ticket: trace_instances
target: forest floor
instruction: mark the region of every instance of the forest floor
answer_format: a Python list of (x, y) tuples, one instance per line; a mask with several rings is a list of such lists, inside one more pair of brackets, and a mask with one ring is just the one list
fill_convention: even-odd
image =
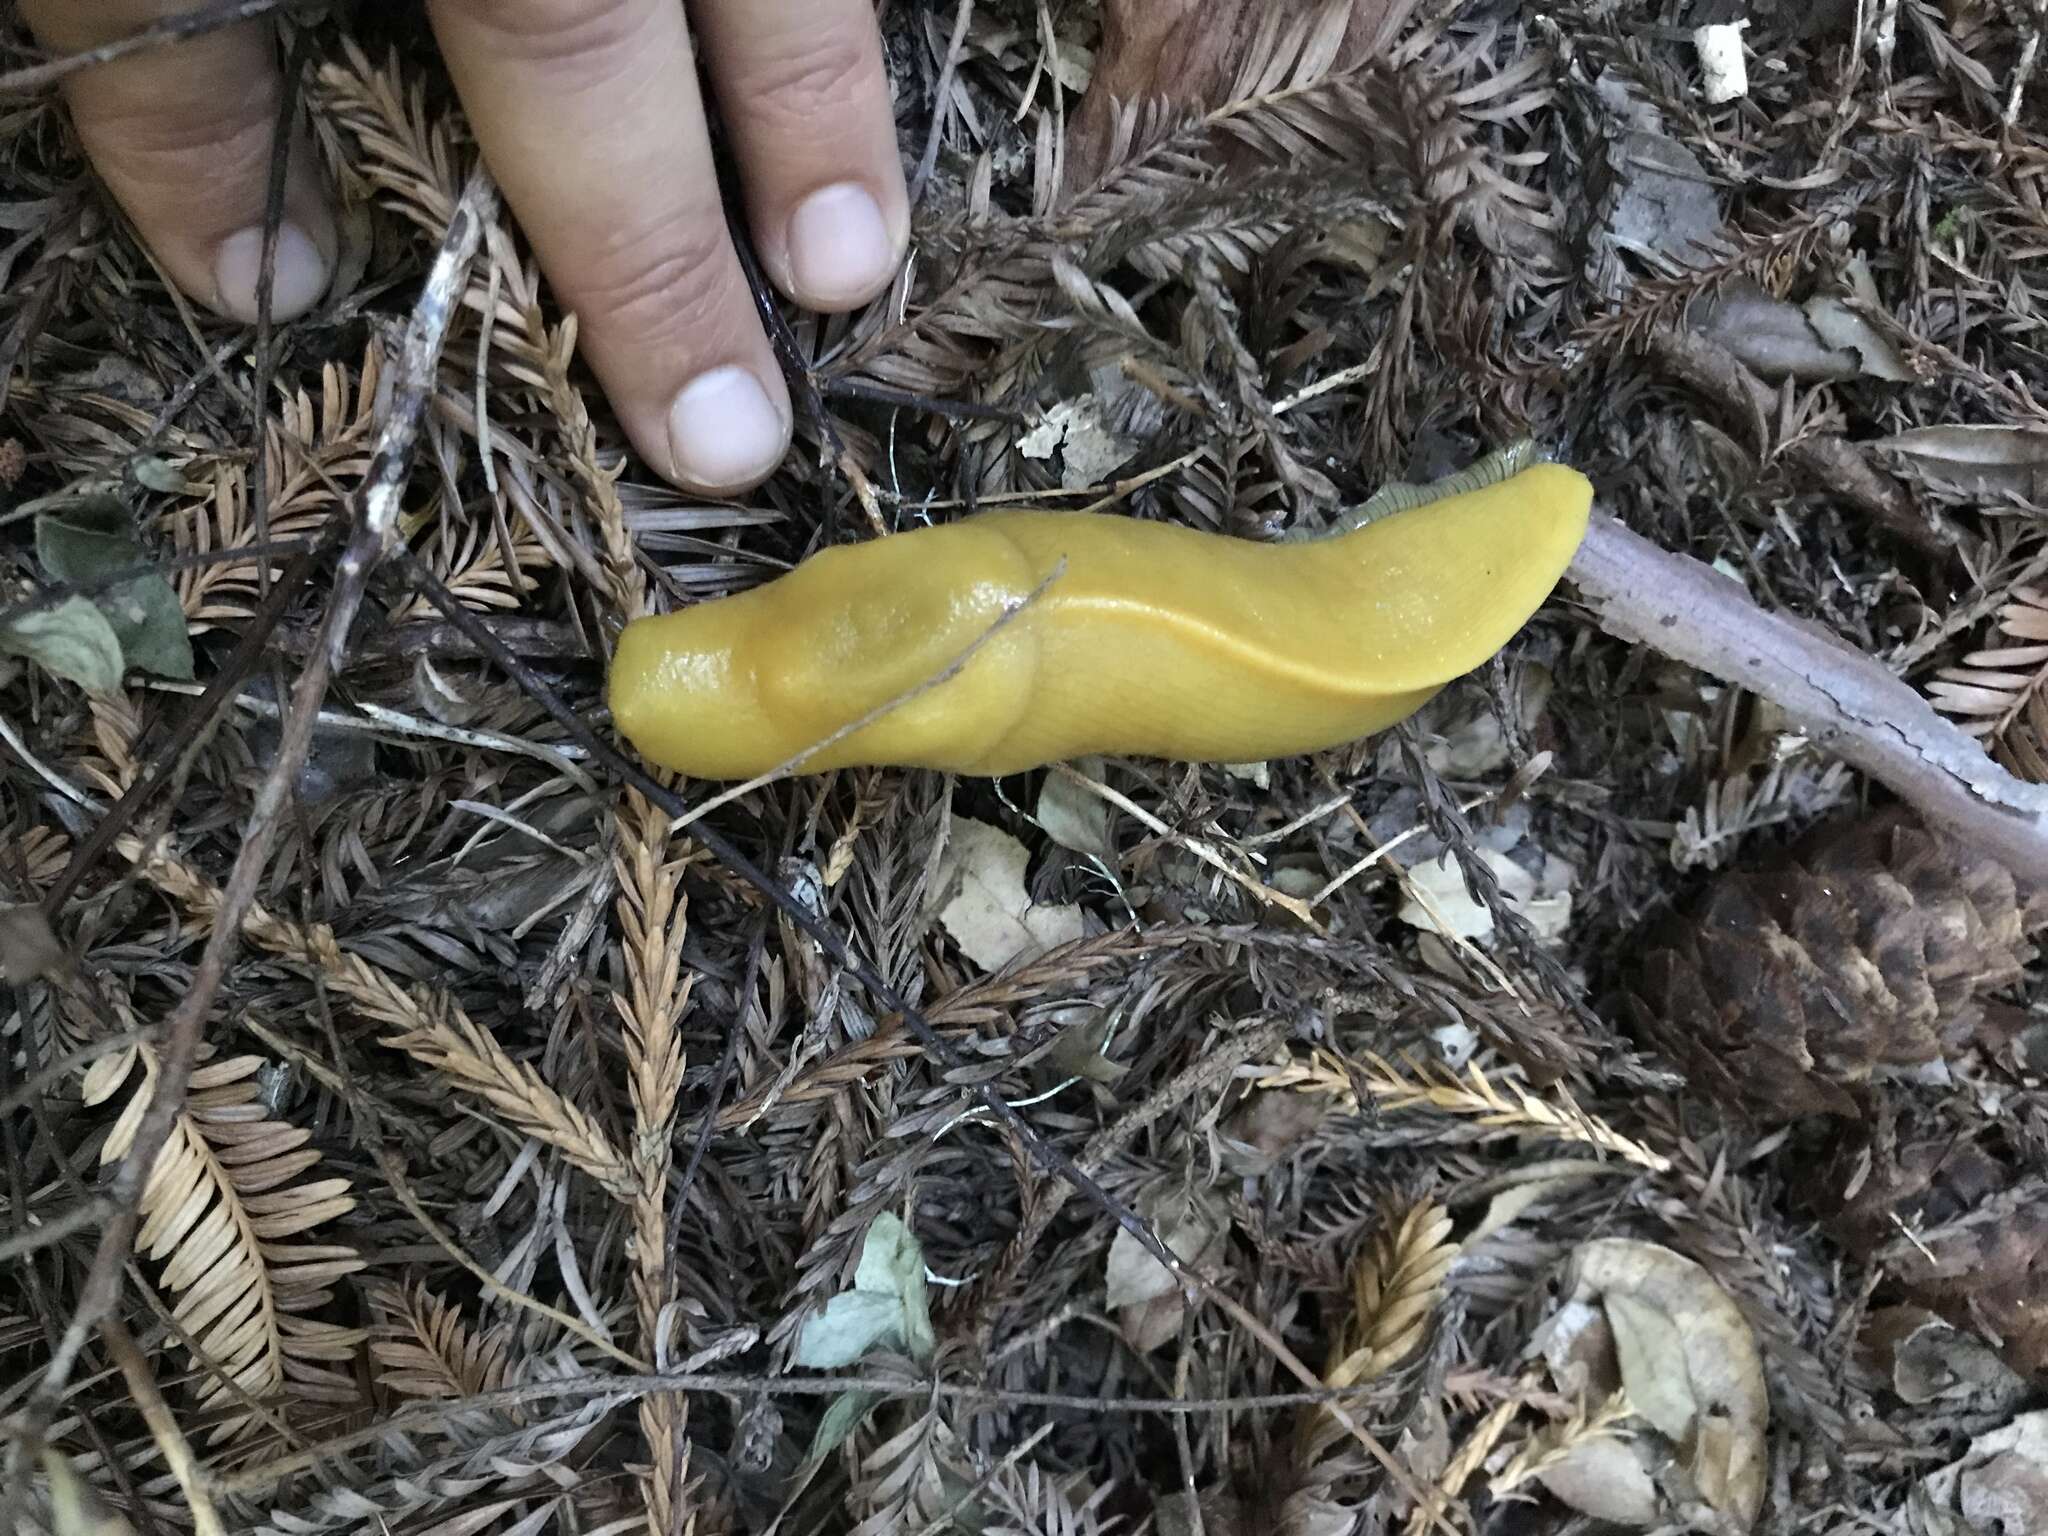
[[(1816, 729), (1795, 705), (1614, 635), (1569, 580), (1502, 654), (1400, 726), (1343, 751), (1227, 768), (1113, 758), (995, 780), (870, 769), (785, 777), (705, 809), (717, 785), (635, 779), (604, 714), (604, 664), (623, 622), (750, 585), (825, 544), (881, 536), (1006, 498), (1274, 539), (1522, 440), (1589, 476), (1604, 514), (1950, 716), (2013, 805), (2048, 776), (2048, 14), (2036, 0), (1713, 2), (937, 0), (882, 7), (919, 233), (900, 289), (850, 318), (785, 314), (800, 443), (771, 483), (733, 504), (682, 497), (630, 458), (511, 222), (470, 179), (476, 156), (414, 7), (355, 7), (289, 23), (304, 110), (350, 213), (344, 270), (313, 315), (260, 333), (193, 314), (107, 208), (49, 91), (0, 93), (0, 1133), (0, 1529), (501, 1535), (630, 1531), (1510, 1533), (1616, 1529), (2011, 1536), (2048, 1529), (2048, 1163), (2036, 858), (1914, 821), (1857, 756), (1910, 736), (1888, 715)], [(352, 593), (334, 559), (374, 496), (396, 486), (398, 548)], [(112, 1181), (130, 1147), (162, 1137), (151, 1180)], [(431, 374), (402, 367), (407, 334), (439, 346)]]

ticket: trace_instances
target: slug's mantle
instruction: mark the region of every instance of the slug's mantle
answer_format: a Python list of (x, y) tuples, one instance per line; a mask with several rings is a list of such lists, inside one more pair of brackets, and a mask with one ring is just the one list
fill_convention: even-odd
[(1586, 533), (1590, 484), (1572, 469), (1538, 464), (1497, 483), (1398, 511), (1353, 531), (1307, 542), (1264, 544), (1118, 516), (1062, 512), (989, 512), (952, 524), (825, 550), (760, 588), (626, 626), (611, 670), (610, 703), (618, 729), (651, 762), (702, 778), (746, 778), (769, 772), (896, 699), (905, 701), (803, 761), (806, 772), (856, 765), (914, 766), (973, 774), (1007, 774), (1091, 753), (1200, 761), (1241, 761), (1299, 754), (1352, 741), (1395, 723), (1506, 644), (1554, 588)]

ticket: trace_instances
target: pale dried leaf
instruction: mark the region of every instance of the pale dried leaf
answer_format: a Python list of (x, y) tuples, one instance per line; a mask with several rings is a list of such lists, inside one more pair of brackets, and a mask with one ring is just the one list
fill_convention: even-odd
[(938, 911), (938, 920), (970, 960), (990, 971), (1084, 935), (1084, 915), (1077, 905), (1035, 905), (1028, 896), (1024, 880), (1028, 856), (1021, 842), (1002, 829), (972, 819), (956, 817), (937, 887), (948, 894)]

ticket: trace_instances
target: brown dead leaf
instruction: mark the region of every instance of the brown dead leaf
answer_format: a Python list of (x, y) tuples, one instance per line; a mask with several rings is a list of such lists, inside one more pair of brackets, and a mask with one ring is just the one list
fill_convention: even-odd
[(1860, 308), (1854, 308), (1843, 299), (1832, 295), (1817, 296), (1804, 305), (1804, 314), (1820, 337), (1829, 347), (1854, 349), (1860, 358), (1862, 374), (1889, 382), (1912, 383), (1916, 376), (1887, 336), (1867, 319), (1862, 311), (1879, 309), (1881, 301), (1867, 262), (1860, 255), (1848, 261), (1844, 276), (1850, 294)]
[[(1173, 1276), (1126, 1231), (1120, 1228), (1111, 1242), (1105, 1276), (1105, 1306), (1116, 1312), (1125, 1340), (1142, 1355), (1158, 1348), (1178, 1334), (1184, 1313), (1185, 1298)], [(1205, 1202), (1171, 1199), (1145, 1209), (1166, 1248), (1196, 1270), (1214, 1265), (1228, 1237), (1228, 1223), (1208, 1209)]]
[[(1741, 1530), (1754, 1526), (1767, 1476), (1768, 1401), (1757, 1344), (1746, 1321), (1728, 1294), (1703, 1267), (1657, 1243), (1605, 1238), (1583, 1244), (1573, 1256), (1570, 1292), (1536, 1338), (1561, 1393), (1588, 1402), (1622, 1387), (1634, 1416), (1659, 1432), (1607, 1444), (1625, 1449), (1645, 1478), (1669, 1457), (1690, 1478), (1699, 1496)], [(1600, 1450), (1597, 1474), (1581, 1467), (1564, 1471), (1565, 1492), (1549, 1474), (1543, 1480), (1567, 1503), (1582, 1493), (1590, 1502), (1573, 1505), (1599, 1518), (1625, 1519), (1608, 1504), (1610, 1495), (1637, 1512), (1634, 1524), (1673, 1518), (1670, 1510), (1644, 1520), (1613, 1450)], [(1581, 1488), (1582, 1471), (1593, 1479)]]
[(2006, 1425), (1977, 1436), (1962, 1459), (1929, 1475), (1923, 1486), (1938, 1510), (1960, 1513), (1973, 1529), (1988, 1536), (2033, 1536), (2048, 1528), (2048, 1410), (2020, 1415)]
[(1889, 1390), (1903, 1401), (1916, 1406), (1937, 1401), (1959, 1401), (1974, 1407), (2011, 1406), (2026, 1394), (2026, 1382), (2002, 1362), (1989, 1345), (1923, 1307), (1902, 1305), (1878, 1309), (1867, 1318), (1858, 1339), (1859, 1366), (1873, 1385)]
[(1222, 1129), (1225, 1163), (1233, 1173), (1252, 1177), (1270, 1170), (1286, 1157), (1295, 1145), (1316, 1131), (1331, 1112), (1333, 1102), (1328, 1096), (1276, 1090), (1257, 1090), (1250, 1094)]
[(0, 974), (17, 983), (25, 983), (59, 971), (65, 964), (65, 949), (53, 932), (40, 907), (32, 904), (0, 908)]
[(1757, 375), (1774, 383), (1789, 379), (1804, 383), (1839, 381), (1857, 377), (1865, 371), (1861, 354), (1853, 345), (1824, 336), (1811, 312), (1773, 297), (1752, 282), (1732, 282), (1705, 307), (1695, 322), (1702, 332), (1732, 352)]
[(1880, 451), (1901, 457), (1932, 481), (1963, 495), (2015, 495), (2037, 502), (2048, 496), (2048, 429), (1982, 424), (1933, 426), (1909, 430), (1881, 440), (1874, 445)]
[(1537, 1477), (1558, 1500), (1592, 1518), (1630, 1526), (1645, 1527), (1657, 1524), (1662, 1506), (1652, 1474), (1643, 1465), (1636, 1443), (1601, 1435), (1576, 1441)]

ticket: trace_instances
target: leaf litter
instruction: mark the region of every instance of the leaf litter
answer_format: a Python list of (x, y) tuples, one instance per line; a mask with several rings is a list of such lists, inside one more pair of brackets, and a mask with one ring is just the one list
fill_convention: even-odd
[[(350, 9), (288, 22), (306, 42), (305, 108), (352, 231), (338, 287), (261, 362), (211, 319), (195, 332), (87, 179), (49, 93), (9, 95), (0, 313), (0, 965), (5, 967), (4, 1518), (19, 1530), (465, 1533), (747, 1530), (1570, 1531), (1583, 1522), (1822, 1533), (2037, 1530), (2047, 1237), (2035, 904), (1933, 839), (1869, 853), (1880, 791), (1759, 699), (1602, 633), (1569, 594), (1405, 731), (1311, 760), (1209, 767), (1113, 761), (1001, 784), (860, 771), (764, 786), (705, 821), (783, 881), (930, 1025), (944, 1060), (742, 877), (641, 799), (406, 579), (377, 584), (315, 720), (315, 758), (251, 892), (225, 888), (332, 587), (291, 575), (298, 546), (347, 519), (395, 395), (388, 345), (417, 303), (474, 153), (418, 17)], [(636, 613), (739, 588), (826, 542), (908, 528), (999, 497), (1272, 538), (1465, 466), (1523, 434), (1589, 472), (1606, 511), (1921, 690), (2016, 776), (2048, 782), (2041, 311), (2040, 19), (2020, 5), (1664, 7), (970, 1), (881, 11), (906, 157), (929, 155), (908, 292), (842, 321), (792, 315), (794, 389), (828, 433), (745, 502), (682, 506), (629, 456), (509, 218), (493, 216), (443, 351), (398, 527), (418, 565), (568, 706), (595, 716), (610, 635)], [(101, 1161), (146, 1109), (163, 1022), (208, 987), (207, 1039), (111, 1317), (62, 1361), (106, 1218)], [(1636, 1013), (1652, 933), (1767, 990), (1686, 1033)], [(1019, 1137), (1020, 1124), (1217, 1289), (1192, 1289)], [(198, 974), (205, 935), (232, 915), (243, 947), (217, 979)], [(1778, 1094), (1747, 1093), (1701, 1040), (1734, 1042)], [(1718, 889), (1744, 892), (1736, 935), (1703, 916)], [(1833, 865), (1785, 863), (1818, 828)]]

